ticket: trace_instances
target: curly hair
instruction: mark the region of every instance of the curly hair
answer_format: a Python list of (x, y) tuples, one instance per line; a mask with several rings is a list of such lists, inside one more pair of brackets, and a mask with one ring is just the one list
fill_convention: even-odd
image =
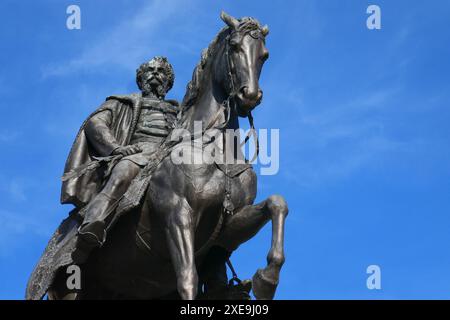
[(151, 59), (151, 60), (140, 65), (140, 66), (136, 71), (136, 82), (140, 90), (141, 89), (142, 91), (142, 82), (141, 80), (143, 75), (147, 72), (149, 67), (152, 62), (158, 62), (162, 63), (163, 67), (168, 79), (166, 90), (167, 91), (169, 91), (172, 87), (174, 82), (175, 76), (174, 71), (172, 66), (168, 61), (166, 57), (160, 56), (155, 56), (155, 57)]

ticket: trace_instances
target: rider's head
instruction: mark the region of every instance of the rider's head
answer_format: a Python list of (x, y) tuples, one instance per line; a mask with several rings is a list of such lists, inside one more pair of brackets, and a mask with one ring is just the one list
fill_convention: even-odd
[(172, 88), (174, 80), (174, 74), (172, 65), (168, 61), (166, 57), (157, 56), (147, 62), (142, 64), (137, 70), (136, 82), (143, 95), (147, 95), (151, 93), (156, 95), (163, 99), (167, 92)]

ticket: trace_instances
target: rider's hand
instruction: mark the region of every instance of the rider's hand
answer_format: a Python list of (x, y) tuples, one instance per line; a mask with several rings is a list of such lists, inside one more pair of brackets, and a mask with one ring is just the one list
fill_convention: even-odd
[(115, 149), (112, 154), (115, 155), (121, 155), (126, 156), (141, 152), (142, 151), (140, 147), (136, 145), (128, 145), (126, 146), (122, 146)]

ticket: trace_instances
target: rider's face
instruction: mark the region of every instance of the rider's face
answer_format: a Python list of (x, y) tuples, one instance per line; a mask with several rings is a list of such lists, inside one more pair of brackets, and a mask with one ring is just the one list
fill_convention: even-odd
[(152, 61), (147, 68), (146, 72), (143, 76), (143, 84), (151, 87), (155, 88), (162, 85), (166, 85), (168, 78), (167, 80), (167, 75), (165, 74), (165, 70), (164, 66), (161, 62), (157, 61)]

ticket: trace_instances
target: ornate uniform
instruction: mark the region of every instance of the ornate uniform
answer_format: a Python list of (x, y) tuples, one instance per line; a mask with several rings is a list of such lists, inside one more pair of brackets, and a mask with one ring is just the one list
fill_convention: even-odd
[(146, 166), (148, 163), (149, 157), (158, 147), (161, 143), (168, 135), (173, 128), (176, 120), (176, 114), (177, 110), (169, 103), (160, 100), (143, 98), (141, 104), (140, 113), (135, 131), (132, 135), (130, 143), (132, 145), (137, 145), (141, 148), (142, 152), (125, 157), (121, 160), (128, 160), (142, 167)]

